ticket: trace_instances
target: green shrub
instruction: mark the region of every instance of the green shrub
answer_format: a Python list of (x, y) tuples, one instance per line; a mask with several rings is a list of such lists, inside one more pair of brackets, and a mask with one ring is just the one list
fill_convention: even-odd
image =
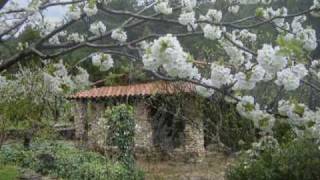
[(72, 180), (76, 179), (81, 180), (109, 180), (107, 179), (115, 180), (130, 179), (134, 180), (139, 179), (143, 179), (143, 174), (136, 169), (128, 169), (127, 166), (122, 164), (123, 163), (109, 161), (108, 159), (101, 155), (96, 153), (77, 149), (71, 145), (63, 143), (37, 142), (32, 144), (29, 150), (24, 149), (22, 145), (6, 145), (1, 148), (0, 153), (0, 164), (15, 165), (32, 169), (39, 173)]
[(203, 112), (206, 118), (204, 120), (204, 129), (206, 137), (205, 138), (206, 144), (211, 144), (211, 143), (215, 144), (219, 141), (228, 147), (233, 151), (237, 151), (241, 149), (246, 149), (250, 148), (250, 144), (255, 141), (256, 136), (254, 126), (251, 120), (246, 119), (241, 117), (237, 111), (234, 105), (226, 103), (221, 99), (217, 98), (216, 100), (212, 101), (204, 100), (202, 105)]
[(232, 180), (299, 180), (313, 180), (320, 179), (320, 151), (319, 146), (311, 140), (296, 140), (282, 146), (279, 150), (271, 150), (263, 152), (255, 159), (251, 159), (246, 156), (242, 157), (235, 165), (228, 170), (227, 175), (227, 179)]
[(129, 169), (134, 166), (134, 155), (133, 151), (134, 145), (134, 139), (135, 125), (133, 109), (132, 107), (124, 104), (120, 104), (122, 105), (115, 106), (110, 109), (106, 110), (102, 123), (105, 128), (103, 134), (106, 134), (104, 137), (106, 137), (105, 142), (107, 146), (117, 146), (119, 150), (118, 160), (128, 167)]

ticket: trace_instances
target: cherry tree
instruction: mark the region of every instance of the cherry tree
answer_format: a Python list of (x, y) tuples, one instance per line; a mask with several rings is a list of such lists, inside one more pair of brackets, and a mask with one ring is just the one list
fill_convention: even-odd
[[(80, 61), (90, 61), (102, 71), (109, 71), (114, 65), (113, 55), (124, 56), (130, 59), (142, 62), (146, 70), (161, 79), (172, 81), (180, 80), (195, 84), (198, 94), (207, 97), (217, 93), (223, 95), (227, 102), (235, 103), (239, 114), (253, 121), (255, 126), (266, 134), (272, 133), (272, 127), (277, 118), (286, 118), (298, 136), (307, 132), (320, 139), (320, 110), (311, 110), (307, 105), (287, 99), (276, 98), (272, 109), (265, 104), (259, 104), (250, 93), (258, 84), (274, 82), (282, 91), (289, 92), (297, 90), (302, 84), (310, 87), (320, 93), (320, 87), (308, 81), (310, 79), (317, 81), (320, 77), (320, 62), (311, 56), (312, 52), (316, 50), (319, 42), (316, 30), (311, 27), (308, 21), (309, 17), (320, 18), (320, 0), (310, 0), (311, 6), (301, 11), (292, 12), (285, 7), (276, 7), (277, 0), (159, 0), (139, 1), (132, 11), (112, 8), (112, 0), (32, 0), (25, 8), (20, 8), (16, 1), (7, 0), (0, 3), (0, 17), (2, 22), (0, 26), (0, 33), (1, 43), (5, 43), (18, 36), (23, 27), (30, 26), (39, 30), (42, 36), (33, 43), (19, 43), (17, 50), (13, 55), (3, 58), (0, 62), (0, 71), (7, 70), (19, 62), (26, 61), (32, 57), (37, 57), (44, 61), (60, 58), (79, 49), (90, 48), (96, 52), (88, 54)], [(180, 40), (193, 36), (208, 40), (222, 48), (225, 54), (222, 58), (216, 57), (205, 62), (197, 60), (180, 44)], [(89, 24), (85, 33), (73, 31), (69, 32), (68, 28), (74, 24), (95, 16), (99, 13), (109, 15), (119, 19), (120, 25), (115, 27), (98, 20)], [(138, 38), (130, 37), (130, 32), (142, 25), (150, 24), (164, 24), (176, 27), (177, 31), (157, 33), (153, 32), (139, 34)], [(62, 20), (55, 23), (46, 21), (42, 13), (47, 9), (55, 6), (66, 6), (68, 10)], [(268, 40), (259, 38), (256, 30), (266, 25), (271, 26), (277, 38)], [(58, 89), (65, 77), (52, 74), (45, 77)], [(242, 16), (242, 10), (250, 6), (256, 9), (248, 16)], [(205, 68), (210, 70), (210, 75), (203, 73), (202, 69), (196, 64), (205, 64)], [(205, 12), (198, 10), (201, 5), (209, 5), (210, 9)], [(0, 77), (0, 86), (6, 83), (5, 77)], [(227, 20), (231, 15), (233, 20)]]

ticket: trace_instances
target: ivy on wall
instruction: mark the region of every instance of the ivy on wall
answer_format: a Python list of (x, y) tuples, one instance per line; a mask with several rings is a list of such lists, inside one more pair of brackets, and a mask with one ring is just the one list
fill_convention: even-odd
[(133, 107), (125, 104), (120, 104), (122, 105), (114, 106), (111, 108), (106, 110), (104, 114), (102, 119), (100, 119), (100, 123), (102, 121), (105, 128), (105, 142), (104, 140), (106, 146), (116, 146), (119, 151), (118, 160), (120, 161), (130, 168), (130, 167), (134, 167), (134, 158), (133, 153), (134, 143), (135, 125)]

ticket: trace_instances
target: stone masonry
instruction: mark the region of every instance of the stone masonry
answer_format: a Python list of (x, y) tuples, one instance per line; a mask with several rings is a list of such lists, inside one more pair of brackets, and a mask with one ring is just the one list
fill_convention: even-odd
[(153, 146), (152, 137), (152, 129), (151, 120), (149, 114), (149, 110), (141, 100), (139, 103), (138, 101), (134, 107), (135, 109), (135, 125), (136, 123), (135, 130), (135, 139), (134, 137), (135, 143), (135, 149), (139, 151), (140, 150), (147, 150), (147, 151), (151, 150)]
[[(89, 101), (75, 101), (74, 115), (75, 119), (75, 134), (76, 138), (87, 142), (87, 146), (88, 145), (92, 147), (97, 144), (98, 139), (96, 138), (98, 137), (95, 133), (98, 126), (98, 121), (104, 111), (108, 107), (105, 107), (103, 101), (91, 101), (89, 107), (88, 104)], [(184, 116), (188, 117), (192, 121), (188, 122), (185, 122), (185, 127), (183, 131), (184, 137), (183, 143), (181, 147), (182, 153), (185, 153), (199, 156), (200, 155), (204, 154), (205, 150), (204, 145), (204, 137), (202, 117), (198, 110), (194, 107), (193, 103), (187, 103), (184, 108)], [(153, 130), (152, 121), (150, 113), (150, 110), (143, 101), (144, 100), (140, 100), (133, 105), (135, 114), (135, 122), (136, 124), (134, 141), (135, 139), (135, 149), (137, 153), (143, 153), (156, 150), (153, 143)]]
[(75, 119), (74, 118), (75, 134), (75, 138), (79, 140), (83, 140), (86, 139), (86, 132), (85, 128), (86, 124), (87, 106), (87, 103), (86, 103), (82, 101), (74, 101), (75, 106), (74, 106), (73, 110)]

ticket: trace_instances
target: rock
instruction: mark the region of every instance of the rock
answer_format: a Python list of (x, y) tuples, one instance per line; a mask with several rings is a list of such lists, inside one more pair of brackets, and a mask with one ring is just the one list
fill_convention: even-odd
[(41, 175), (38, 174), (31, 170), (25, 170), (19, 178), (21, 180), (42, 180)]

